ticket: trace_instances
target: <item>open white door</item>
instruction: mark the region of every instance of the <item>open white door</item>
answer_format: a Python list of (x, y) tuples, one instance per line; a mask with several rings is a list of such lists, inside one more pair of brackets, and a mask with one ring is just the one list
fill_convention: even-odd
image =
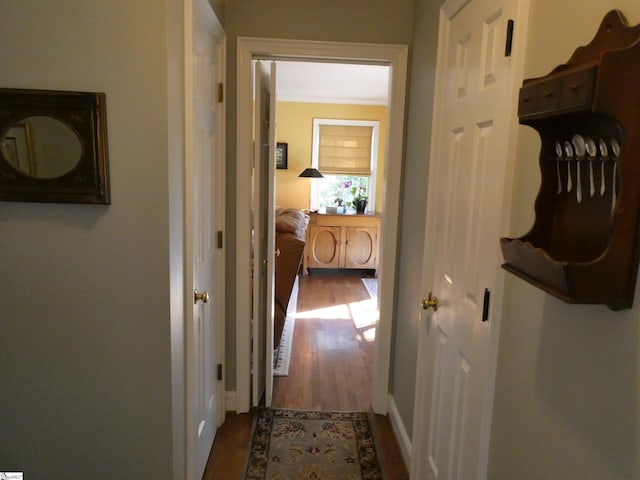
[(188, 296), (185, 309), (186, 361), (186, 376), (187, 480), (201, 479), (209, 456), (218, 423), (218, 404), (220, 396), (217, 387), (218, 342), (220, 318), (218, 306), (222, 299), (223, 286), (218, 284), (219, 272), (224, 266), (222, 255), (215, 242), (216, 231), (219, 226), (218, 209), (221, 180), (215, 176), (224, 160), (220, 146), (224, 139), (219, 110), (222, 106), (213, 95), (222, 73), (220, 57), (223, 53), (224, 33), (209, 4), (202, 0), (187, 1), (185, 13), (185, 53), (186, 59), (185, 80), (185, 290)]
[[(505, 189), (513, 163), (514, 132), (517, 125), (516, 100), (522, 74), (527, 0), (448, 0), (442, 7), (440, 16), (436, 92), (431, 153), (423, 280), (425, 299), (420, 328), (412, 466), (412, 479), (485, 479), (486, 473), (502, 290), (499, 239), (506, 222)], [(510, 24), (509, 20), (515, 20), (517, 38), (511, 56), (505, 55), (505, 44)], [(436, 299), (427, 297), (430, 291)]]
[(268, 65), (259, 61), (255, 65), (255, 131), (253, 183), (254, 187), (254, 237), (253, 288), (253, 351), (252, 355), (253, 361), (252, 369), (253, 379), (253, 405), (258, 407), (263, 391), (265, 395), (265, 403), (267, 407), (271, 405), (273, 386), (273, 343), (274, 339), (273, 324), (274, 319), (275, 231), (275, 190), (274, 186), (276, 131), (275, 119), (276, 107), (275, 82), (276, 66), (274, 61)]

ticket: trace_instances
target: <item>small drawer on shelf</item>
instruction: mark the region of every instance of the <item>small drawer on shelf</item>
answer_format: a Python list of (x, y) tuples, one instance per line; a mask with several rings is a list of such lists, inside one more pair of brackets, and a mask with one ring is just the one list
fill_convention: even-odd
[(530, 85), (520, 89), (519, 95), (518, 116), (524, 116), (532, 114), (536, 112), (536, 92), (537, 90), (536, 85)]
[(596, 66), (591, 67), (570, 73), (562, 77), (562, 84), (560, 106), (561, 109), (572, 109), (584, 107), (586, 108), (591, 106), (594, 86), (595, 82)]
[(539, 113), (556, 110), (560, 105), (561, 83), (561, 78), (552, 78), (536, 85), (536, 112)]

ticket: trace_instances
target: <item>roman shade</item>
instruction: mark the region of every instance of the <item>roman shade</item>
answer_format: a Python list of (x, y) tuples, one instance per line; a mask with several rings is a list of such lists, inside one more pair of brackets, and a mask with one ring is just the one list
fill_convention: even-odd
[(334, 125), (323, 124), (319, 126), (319, 139), (318, 168), (322, 173), (331, 174), (361, 176), (371, 176), (371, 157), (373, 128), (368, 126)]

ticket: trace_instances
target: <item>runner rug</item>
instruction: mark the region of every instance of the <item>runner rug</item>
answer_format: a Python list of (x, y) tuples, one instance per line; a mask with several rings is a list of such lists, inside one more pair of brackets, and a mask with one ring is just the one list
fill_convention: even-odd
[(370, 297), (373, 298), (377, 297), (378, 278), (362, 278), (361, 280), (365, 287)]
[(292, 344), (296, 318), (295, 319), (295, 314), (287, 314), (285, 318), (285, 324), (282, 331), (280, 344), (278, 349), (274, 353), (274, 359), (273, 376), (288, 376), (289, 369), (292, 350)]
[(368, 422), (366, 413), (340, 412), (320, 412), (274, 409), (262, 409), (259, 414), (253, 436), (250, 454), (244, 480), (377, 480), (382, 478), (376, 454), (373, 435)]

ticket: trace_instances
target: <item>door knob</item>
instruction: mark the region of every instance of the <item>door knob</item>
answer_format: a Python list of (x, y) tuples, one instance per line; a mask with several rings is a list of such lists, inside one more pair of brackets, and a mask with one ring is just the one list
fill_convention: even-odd
[(281, 250), (278, 248), (276, 248), (275, 252), (275, 256), (278, 257), (281, 255)]
[(423, 298), (422, 303), (422, 308), (426, 310), (430, 308), (432, 308), (434, 312), (437, 312), (438, 308), (438, 301), (437, 297), (433, 296), (431, 292), (429, 292), (429, 294), (427, 298)]
[(202, 301), (204, 303), (208, 303), (210, 297), (207, 291), (200, 292), (196, 289), (194, 289), (194, 303), (195, 305), (198, 301)]

